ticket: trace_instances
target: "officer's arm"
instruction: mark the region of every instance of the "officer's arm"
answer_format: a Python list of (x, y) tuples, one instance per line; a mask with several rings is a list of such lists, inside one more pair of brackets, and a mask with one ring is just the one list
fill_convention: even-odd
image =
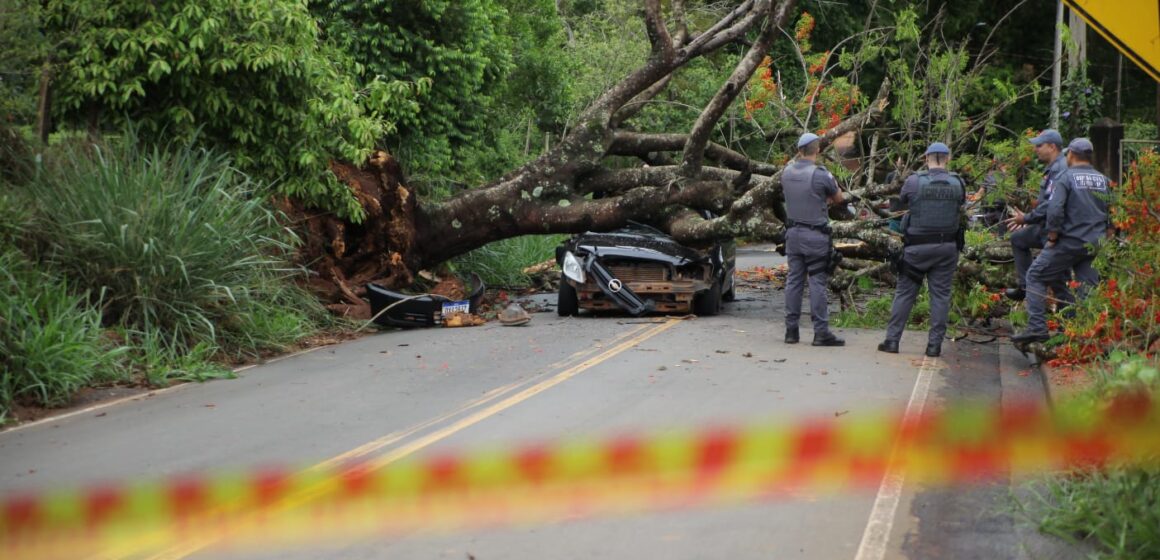
[[(1023, 219), (1023, 224), (1041, 224), (1046, 221), (1048, 209), (1051, 205), (1050, 202), (1052, 198), (1048, 198), (1044, 203), (1035, 205), (1032, 210), (1024, 214)], [(1059, 186), (1057, 183), (1056, 190), (1058, 190)]]
[(819, 169), (819, 172), (815, 173), (814, 178), (815, 183), (822, 188), (828, 202), (833, 205), (843, 204), (845, 201), (843, 194), (833, 175), (827, 170)]
[(904, 183), (898, 198), (899, 203), (898, 208), (900, 210), (907, 210), (913, 198), (917, 194), (918, 186), (918, 176), (913, 174), (904, 181)]

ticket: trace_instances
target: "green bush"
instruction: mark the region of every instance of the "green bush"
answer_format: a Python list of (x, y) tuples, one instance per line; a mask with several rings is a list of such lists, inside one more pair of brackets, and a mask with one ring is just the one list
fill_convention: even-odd
[(64, 283), (35, 269), (18, 250), (0, 245), (0, 425), (4, 422), (13, 403), (21, 403), (42, 406), (57, 406), (67, 403), (76, 391), (94, 381), (107, 380), (112, 370), (106, 366), (119, 353), (102, 344), (99, 313), (86, 305), (85, 297), (73, 295)]
[(105, 144), (68, 146), (53, 154), (40, 177), (23, 190), (37, 210), (30, 230), (35, 253), (79, 290), (102, 295), (101, 310), (105, 326), (119, 326), (132, 333), (158, 335), (176, 350), (190, 350), (205, 342), (231, 355), (254, 354), (264, 349), (280, 347), (312, 330), (308, 311), (319, 305), (288, 281), (297, 271), (288, 266), (287, 257), (295, 242), (293, 234), (279, 223), (278, 215), (268, 208), (261, 188), (231, 166), (226, 158), (188, 145), (143, 149), (132, 134)]
[[(893, 301), (893, 291), (869, 300), (862, 306), (857, 305), (848, 309), (844, 309), (833, 316), (832, 322), (835, 327), (842, 328), (853, 328), (878, 329), (885, 328), (890, 318)], [(928, 291), (924, 282), (916, 299), (906, 326), (907, 330), (929, 330), (930, 299)]]
[(555, 257), (555, 247), (568, 236), (562, 235), (528, 235), (494, 242), (456, 258), (453, 262), (454, 268), (465, 273), (478, 273), (487, 286), (511, 288), (524, 287), (529, 284), (529, 277), (523, 273), (523, 269)]

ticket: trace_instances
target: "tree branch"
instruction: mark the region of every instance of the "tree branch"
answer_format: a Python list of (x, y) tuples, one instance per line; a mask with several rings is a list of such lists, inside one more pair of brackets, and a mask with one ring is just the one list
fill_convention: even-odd
[[(689, 134), (651, 134), (621, 131), (616, 133), (612, 145), (609, 150), (610, 155), (625, 155), (642, 156), (651, 152), (658, 152), (683, 150), (688, 141)], [(716, 143), (710, 142), (705, 146), (705, 156), (710, 159), (719, 162), (726, 167), (738, 171), (748, 170), (761, 175), (774, 175), (780, 168), (768, 163), (755, 161), (740, 153)]]
[(718, 121), (742, 90), (771, 46), (777, 30), (783, 23), (794, 0), (787, 0), (781, 3), (776, 18), (773, 14), (772, 6), (767, 2), (761, 3), (769, 12), (759, 40), (752, 45), (744, 57), (739, 61), (731, 75), (714, 96), (699, 116), (690, 133), (682, 155), (682, 176), (689, 178), (696, 177), (702, 165), (706, 145)]
[(767, 10), (768, 0), (747, 0), (729, 14), (720, 20), (707, 31), (693, 38), (677, 55), (681, 58), (686, 58), (690, 59), (712, 51), (743, 36), (748, 30)]
[(646, 29), (652, 48), (653, 55), (663, 54), (666, 59), (671, 59), (674, 53), (672, 40), (665, 24), (659, 0), (645, 0), (645, 17)]
[(624, 122), (637, 114), (653, 99), (661, 92), (665, 89), (673, 77), (672, 73), (666, 75), (660, 80), (655, 83), (639, 94), (614, 113), (608, 125), (612, 128), (617, 128)]

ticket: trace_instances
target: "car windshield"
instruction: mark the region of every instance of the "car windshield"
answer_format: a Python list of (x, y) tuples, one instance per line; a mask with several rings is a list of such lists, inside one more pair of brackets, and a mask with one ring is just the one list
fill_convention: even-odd
[(662, 235), (667, 237), (669, 235), (662, 231), (650, 225), (643, 223), (631, 220), (629, 220), (627, 227), (637, 229), (643, 229), (657, 234)]

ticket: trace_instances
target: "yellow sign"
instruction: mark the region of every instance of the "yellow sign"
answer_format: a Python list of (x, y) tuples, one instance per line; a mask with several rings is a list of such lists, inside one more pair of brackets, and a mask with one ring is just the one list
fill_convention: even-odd
[(1064, 0), (1066, 4), (1084, 19), (1123, 54), (1151, 76), (1155, 81), (1160, 81), (1160, 3), (1156, 0)]

